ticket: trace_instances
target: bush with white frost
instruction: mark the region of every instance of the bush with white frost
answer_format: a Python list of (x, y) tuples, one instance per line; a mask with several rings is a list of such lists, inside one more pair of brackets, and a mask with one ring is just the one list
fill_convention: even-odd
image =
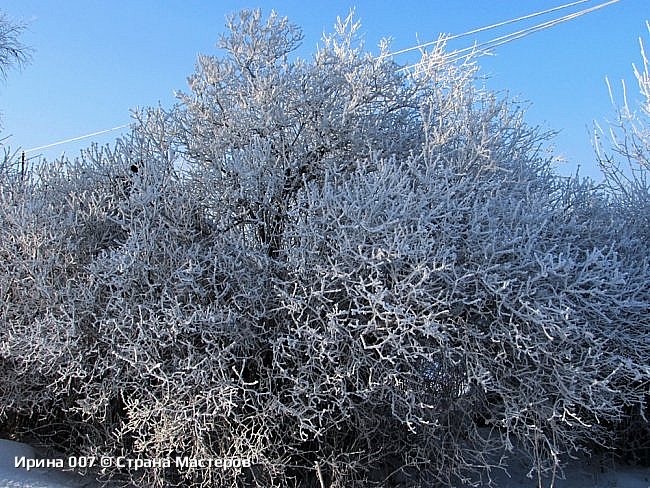
[[(617, 241), (625, 243), (626, 252), (633, 260), (639, 255), (648, 255), (648, 245), (650, 241), (650, 77), (649, 62), (644, 45), (643, 38), (639, 38), (642, 67), (633, 66), (638, 88), (637, 97), (628, 98), (624, 85), (622, 103), (616, 103), (613, 91), (610, 86), (610, 95), (616, 110), (616, 117), (613, 123), (609, 124), (606, 131), (599, 127), (595, 143), (599, 164), (604, 176), (603, 186), (606, 190), (609, 215), (619, 223), (616, 235)], [(629, 414), (617, 423), (617, 448), (629, 459), (642, 460), (646, 463), (650, 463), (650, 425), (645, 415), (645, 408), (650, 398), (650, 387), (646, 377), (636, 378), (636, 384), (646, 390), (645, 402), (628, 406)], [(640, 328), (646, 332), (645, 322)], [(650, 23), (645, 23), (650, 34)]]
[(132, 134), (113, 148), (92, 148), (78, 160), (38, 168), (24, 176), (6, 160), (0, 187), (0, 336), (0, 422), (4, 429), (29, 431), (75, 453), (154, 459), (238, 457), (252, 459), (253, 467), (227, 470), (161, 466), (125, 473), (109, 469), (107, 476), (124, 476), (141, 486), (430, 486), (434, 484), (487, 483), (491, 469), (524, 452), (534, 472), (558, 467), (561, 456), (608, 437), (604, 423), (617, 421), (629, 405), (641, 405), (648, 382), (649, 259), (646, 244), (629, 245), (624, 223), (616, 221), (605, 199), (587, 183), (555, 176), (541, 148), (547, 136), (524, 124), (523, 115), (507, 101), (474, 88), (475, 67), (449, 63), (441, 46), (426, 54), (416, 76), (398, 72), (384, 44), (380, 56), (365, 54), (352, 18), (341, 20), (311, 61), (288, 60), (302, 38), (299, 30), (282, 18), (246, 11), (231, 19), (220, 58), (202, 56), (178, 107), (138, 114)]

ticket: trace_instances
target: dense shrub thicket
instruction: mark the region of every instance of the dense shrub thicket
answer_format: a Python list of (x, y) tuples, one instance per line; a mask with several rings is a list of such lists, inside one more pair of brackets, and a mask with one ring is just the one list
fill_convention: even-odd
[[(600, 166), (602, 170), (612, 218), (626, 223), (633, 231), (633, 235), (627, 235), (625, 241), (629, 243), (650, 242), (650, 64), (644, 46), (643, 38), (639, 38), (642, 62), (640, 67), (634, 66), (634, 73), (637, 83), (639, 100), (628, 99), (624, 88), (622, 102), (617, 102), (616, 97), (610, 85), (610, 94), (616, 110), (616, 117), (614, 122), (608, 124), (607, 130), (598, 127), (595, 145)], [(617, 451), (627, 458), (650, 465), (650, 424), (643, 411), (628, 407), (628, 415), (616, 423), (614, 429), (616, 433), (615, 444)], [(646, 393), (645, 406), (650, 400), (650, 388), (647, 381), (644, 386)], [(648, 33), (650, 33), (650, 23), (646, 22)]]
[(475, 67), (449, 63), (441, 46), (424, 55), (416, 76), (398, 72), (385, 44), (379, 57), (365, 54), (352, 18), (341, 20), (311, 61), (288, 60), (302, 38), (299, 30), (282, 18), (246, 11), (232, 18), (221, 41), (224, 57), (202, 57), (178, 108), (137, 113), (132, 134), (112, 148), (91, 148), (78, 160), (45, 165), (24, 174), (6, 157), (0, 180), (0, 426), (16, 432), (27, 429), (72, 452), (153, 459), (237, 457), (253, 459), (252, 468), (222, 470), (169, 466), (122, 473), (108, 470), (106, 476), (124, 475), (141, 486), (382, 486), (487, 483), (491, 467), (505, 464), (520, 449), (538, 472), (558, 466), (562, 455), (608, 439), (608, 426), (643, 407), (649, 379), (650, 261), (644, 227), (589, 181), (556, 177), (542, 148), (547, 136), (524, 123), (522, 111), (508, 101), (475, 88)]

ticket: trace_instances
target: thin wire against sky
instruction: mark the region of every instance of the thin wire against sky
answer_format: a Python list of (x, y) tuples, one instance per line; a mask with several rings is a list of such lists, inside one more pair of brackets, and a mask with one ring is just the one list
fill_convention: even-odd
[[(499, 46), (555, 26), (619, 2), (621, 0), (610, 0), (594, 6), (511, 33), (452, 52), (445, 59), (449, 62), (456, 62), (478, 51), (486, 52)], [(588, 2), (593, 0), (579, 0), (570, 3), (492, 24), (454, 35), (443, 37), (437, 40), (423, 43), (383, 55), (379, 59), (386, 57), (392, 57), (436, 44), (442, 40), (447, 41), (482, 32), (554, 12)], [(118, 126), (63, 140), (25, 150), (24, 153), (29, 153), (62, 145), (125, 128), (131, 124), (125, 124)], [(401, 67), (398, 71), (403, 71), (415, 68), (421, 65), (421, 61), (413, 64)]]

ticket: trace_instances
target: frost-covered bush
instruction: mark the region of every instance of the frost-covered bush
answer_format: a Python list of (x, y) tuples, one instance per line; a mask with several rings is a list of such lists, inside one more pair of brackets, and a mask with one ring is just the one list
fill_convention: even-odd
[[(634, 66), (634, 72), (639, 91), (629, 99), (624, 83), (622, 104), (615, 101), (615, 95), (610, 85), (610, 96), (616, 110), (616, 118), (605, 129), (598, 127), (595, 142), (598, 158), (605, 180), (606, 187), (621, 217), (630, 222), (646, 241), (650, 241), (650, 184), (648, 180), (650, 172), (650, 80), (649, 61), (644, 49), (643, 38), (639, 39), (643, 67)], [(647, 30), (650, 34), (650, 23)]]
[[(604, 178), (604, 186), (609, 215), (617, 222), (616, 241), (624, 244), (624, 252), (633, 260), (650, 254), (650, 75), (648, 58), (644, 48), (643, 37), (639, 41), (642, 60), (641, 67), (633, 66), (638, 88), (638, 93), (628, 95), (624, 84), (622, 103), (616, 102), (614, 92), (610, 86), (610, 95), (616, 110), (615, 120), (604, 129), (598, 128), (595, 146)], [(644, 412), (650, 399), (650, 386), (646, 378), (637, 378), (637, 384), (646, 390), (645, 401), (628, 406), (628, 415), (615, 426), (618, 434), (617, 445), (627, 459), (643, 460), (646, 464), (650, 463), (650, 426)], [(650, 34), (650, 25), (646, 23)]]
[(231, 20), (222, 58), (202, 57), (178, 108), (139, 113), (131, 136), (112, 149), (91, 148), (80, 160), (45, 167), (23, 179), (7, 164), (0, 192), (0, 288), (2, 321), (0, 351), (0, 420), (5, 429), (28, 430), (73, 452), (154, 459), (238, 457), (252, 459), (253, 467), (227, 470), (159, 466), (125, 473), (109, 469), (107, 476), (125, 476), (141, 486), (430, 486), (434, 484), (487, 483), (491, 466), (504, 465), (522, 449), (537, 471), (557, 467), (561, 455), (608, 436), (600, 424), (620, 418), (626, 405), (641, 402), (648, 377), (648, 257), (613, 237), (607, 204), (588, 183), (555, 177), (541, 148), (546, 136), (524, 124), (522, 113), (507, 101), (474, 88), (475, 67), (449, 63), (441, 46), (426, 54), (416, 76), (398, 72), (384, 45), (380, 57), (364, 53), (351, 18), (341, 21), (310, 62), (287, 58), (301, 41), (300, 31), (283, 19), (244, 11)]

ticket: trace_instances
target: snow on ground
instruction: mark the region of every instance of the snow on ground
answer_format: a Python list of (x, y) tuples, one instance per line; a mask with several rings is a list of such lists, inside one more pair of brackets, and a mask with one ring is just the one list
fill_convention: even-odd
[[(91, 476), (83, 477), (74, 473), (54, 468), (39, 467), (28, 470), (20, 467), (15, 467), (16, 459), (24, 456), (25, 459), (45, 459), (43, 455), (30, 446), (22, 443), (0, 439), (0, 488), (96, 488), (100, 486)], [(577, 462), (565, 471), (565, 480), (556, 480), (552, 486), (548, 479), (541, 485), (546, 488), (650, 488), (650, 468), (639, 468), (619, 466), (615, 468), (607, 468), (605, 463), (595, 460)], [(510, 477), (502, 473), (496, 477), (498, 488), (538, 488), (537, 480), (528, 478), (526, 474), (528, 470), (522, 465), (515, 464), (510, 471)]]
[(93, 478), (85, 478), (71, 472), (53, 468), (39, 467), (28, 470), (22, 467), (15, 467), (16, 459), (23, 457), (30, 460), (45, 459), (30, 446), (22, 443), (0, 439), (0, 488), (94, 488), (100, 486)]
[[(542, 488), (650, 488), (650, 466), (646, 468), (616, 465), (596, 457), (590, 460), (576, 460), (564, 469), (564, 479), (560, 479), (560, 473), (552, 484), (550, 479), (543, 479)], [(509, 470), (510, 476), (500, 472), (496, 477), (498, 488), (537, 488), (538, 484), (536, 476), (531, 479), (527, 475), (529, 468), (522, 463), (513, 462)]]

